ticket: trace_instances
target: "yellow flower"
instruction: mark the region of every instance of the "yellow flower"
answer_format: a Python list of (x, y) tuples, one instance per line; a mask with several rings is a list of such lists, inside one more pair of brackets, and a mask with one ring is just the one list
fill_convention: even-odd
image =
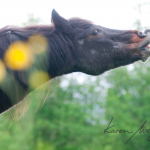
[(12, 43), (7, 50), (4, 56), (4, 60), (8, 68), (12, 69), (13, 70), (22, 70), (26, 69), (32, 65), (33, 61), (33, 56), (29, 47), (27, 43), (21, 41), (17, 41), (13, 43)]
[(28, 40), (28, 43), (32, 51), (36, 54), (40, 54), (44, 52), (48, 49), (48, 44), (47, 39), (43, 36), (39, 34), (35, 34), (35, 35), (30, 36)]
[(0, 60), (0, 83), (1, 83), (6, 75), (6, 69), (4, 63), (3, 64), (2, 60)]
[(32, 89), (34, 89), (38, 87), (46, 82), (50, 80), (50, 78), (47, 72), (43, 71), (35, 71), (30, 75), (29, 80), (29, 84)]

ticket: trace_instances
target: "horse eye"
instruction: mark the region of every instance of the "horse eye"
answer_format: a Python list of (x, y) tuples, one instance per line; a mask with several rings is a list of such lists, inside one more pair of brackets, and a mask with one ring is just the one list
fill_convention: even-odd
[(97, 36), (99, 33), (99, 32), (96, 28), (92, 33), (93, 36)]

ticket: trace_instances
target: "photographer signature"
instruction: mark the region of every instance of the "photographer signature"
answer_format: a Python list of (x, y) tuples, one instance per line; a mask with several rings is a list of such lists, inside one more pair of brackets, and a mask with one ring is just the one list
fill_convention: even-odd
[[(127, 141), (125, 144), (125, 145), (132, 139), (130, 138), (134, 138), (133, 137), (137, 132), (140, 133), (150, 133), (150, 129), (145, 129), (143, 128), (147, 121), (147, 120), (143, 123), (137, 131), (133, 133), (133, 132), (129, 132), (128, 130), (124, 130), (120, 129), (122, 130), (117, 130), (113, 129), (110, 131), (107, 130), (109, 129), (115, 126), (115, 125), (110, 126), (111, 123), (113, 119), (113, 117), (105, 130), (104, 128), (104, 133), (102, 134), (109, 133), (128, 133), (129, 134), (134, 133), (132, 135)], [(150, 135), (148, 138), (148, 141), (150, 141)]]

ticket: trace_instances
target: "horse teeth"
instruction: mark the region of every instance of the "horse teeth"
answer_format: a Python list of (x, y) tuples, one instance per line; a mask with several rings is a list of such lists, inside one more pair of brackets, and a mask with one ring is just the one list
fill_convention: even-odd
[(147, 47), (150, 51), (150, 42)]
[(149, 51), (150, 49), (150, 45), (149, 43), (146, 47)]

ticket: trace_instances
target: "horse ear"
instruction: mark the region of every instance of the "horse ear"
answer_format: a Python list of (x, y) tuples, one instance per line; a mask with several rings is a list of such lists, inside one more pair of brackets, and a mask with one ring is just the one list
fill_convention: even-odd
[(55, 28), (56, 28), (63, 32), (68, 33), (72, 33), (72, 30), (70, 26), (68, 21), (59, 15), (55, 10), (54, 8), (52, 11), (52, 20), (51, 20), (55, 26)]

